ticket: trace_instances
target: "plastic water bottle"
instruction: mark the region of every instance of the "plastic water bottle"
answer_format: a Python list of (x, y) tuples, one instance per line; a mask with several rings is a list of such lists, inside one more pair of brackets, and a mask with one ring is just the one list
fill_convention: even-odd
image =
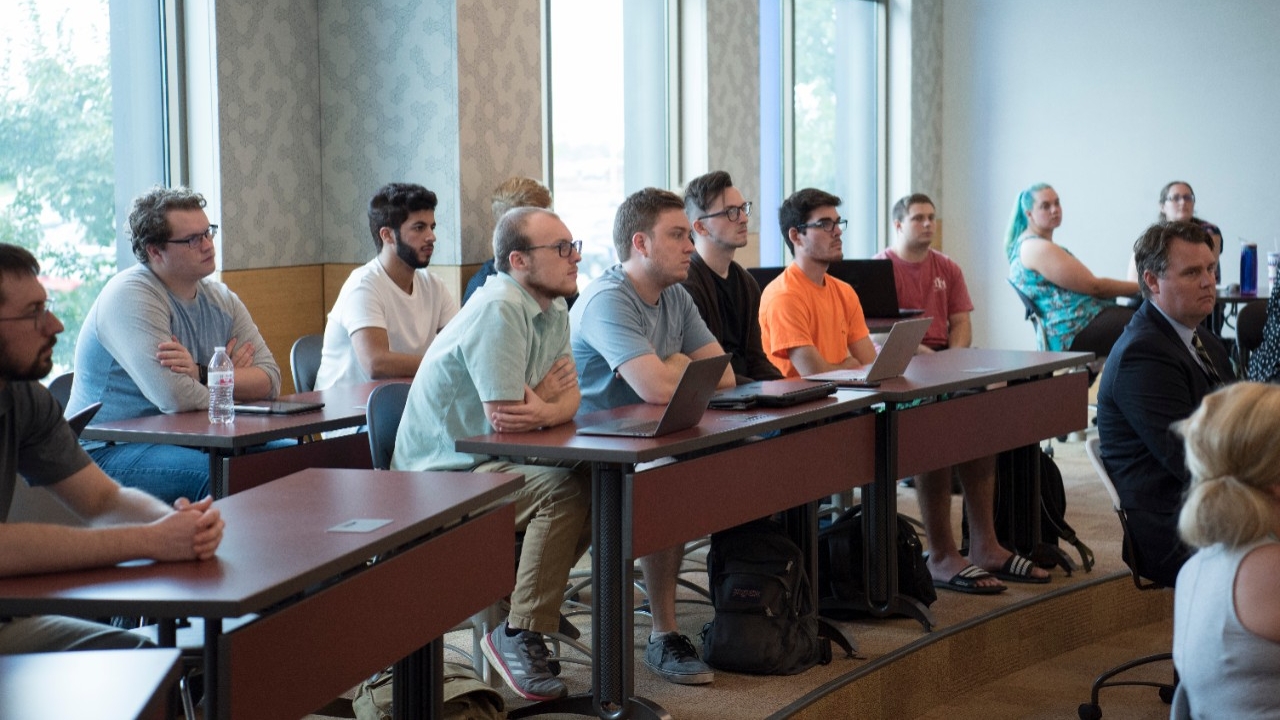
[(226, 424), (234, 421), (234, 366), (224, 346), (217, 346), (207, 368), (208, 386), (210, 395), (208, 410), (209, 422), (215, 424)]

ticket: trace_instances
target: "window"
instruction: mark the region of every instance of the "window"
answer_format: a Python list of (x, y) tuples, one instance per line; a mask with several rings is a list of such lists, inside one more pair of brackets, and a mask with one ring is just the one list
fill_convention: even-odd
[(56, 301), (58, 314), (66, 328), (54, 351), (55, 373), (71, 369), (75, 344), (84, 316), (104, 284), (117, 270), (117, 248), (123, 237), (118, 228), (121, 179), (132, 192), (165, 179), (165, 146), (160, 79), (160, 4), (115, 0), (42, 0), (0, 4), (0, 241), (25, 246), (36, 254), (42, 266), (41, 280)]
[[(885, 203), (885, 3), (881, 0), (791, 0), (774, 13), (761, 16), (762, 118), (762, 191), (783, 198), (798, 189), (814, 186), (842, 197), (841, 215), (850, 221), (843, 236), (846, 257), (868, 257), (880, 249), (880, 231), (888, 213)], [(783, 260), (780, 247), (763, 247), (761, 261)], [(770, 111), (780, 105), (783, 112)]]
[(584, 241), (583, 260), (578, 271), (581, 288), (618, 261), (611, 238), (616, 208), (628, 195), (647, 186), (670, 187), (671, 149), (669, 59), (671, 53), (668, 29), (672, 10), (666, 3), (649, 0), (548, 0), (549, 69), (550, 181), (555, 208), (576, 238)]

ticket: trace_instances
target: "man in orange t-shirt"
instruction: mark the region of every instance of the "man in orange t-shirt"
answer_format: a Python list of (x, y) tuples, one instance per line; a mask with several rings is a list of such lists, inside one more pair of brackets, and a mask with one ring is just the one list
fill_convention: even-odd
[(847, 222), (839, 217), (840, 198), (820, 190), (809, 188), (793, 193), (782, 205), (778, 214), (784, 241), (795, 258), (794, 262), (763, 290), (759, 314), (764, 351), (785, 377), (791, 378), (835, 370), (861, 367), (873, 361), (876, 354), (858, 297), (850, 285), (826, 274), (829, 265), (842, 259), (842, 231)]

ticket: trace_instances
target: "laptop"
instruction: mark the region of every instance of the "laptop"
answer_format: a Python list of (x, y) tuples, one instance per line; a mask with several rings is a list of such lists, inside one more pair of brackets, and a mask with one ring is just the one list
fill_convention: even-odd
[(692, 427), (700, 421), (730, 360), (730, 354), (691, 361), (686, 367), (661, 418), (656, 421), (647, 421), (630, 418), (622, 418), (594, 425), (576, 428), (577, 434), (650, 438), (664, 435)]
[(804, 379), (830, 382), (847, 387), (864, 387), (873, 386), (883, 380), (899, 377), (903, 374), (932, 321), (932, 318), (916, 318), (900, 321), (894, 324), (883, 346), (874, 361), (864, 369), (837, 370), (808, 376)]
[(900, 308), (898, 304), (895, 276), (891, 259), (872, 259), (868, 260), (845, 260), (830, 264), (828, 274), (852, 285), (858, 295), (865, 316), (871, 318), (902, 318), (918, 316), (923, 313), (922, 309)]
[(747, 409), (754, 406), (769, 407), (786, 407), (828, 396), (837, 390), (836, 384), (831, 382), (821, 382), (817, 383), (805, 380), (789, 379), (751, 382), (715, 394), (710, 401), (710, 409)]
[(255, 402), (237, 403), (234, 406), (236, 413), (259, 414), (294, 414), (315, 411), (324, 407), (324, 402), (274, 401), (253, 401)]

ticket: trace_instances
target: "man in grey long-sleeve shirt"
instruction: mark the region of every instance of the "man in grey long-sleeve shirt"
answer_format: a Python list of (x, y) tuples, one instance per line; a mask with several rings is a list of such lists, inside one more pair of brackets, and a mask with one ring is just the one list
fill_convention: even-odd
[[(207, 278), (216, 269), (214, 240), (218, 227), (209, 223), (203, 197), (185, 188), (156, 188), (135, 200), (129, 219), (133, 252), (141, 263), (112, 277), (86, 316), (77, 344), (74, 381), (68, 407), (69, 414), (98, 401), (104, 404), (96, 419), (103, 421), (207, 409), (206, 365), (216, 346), (225, 345), (236, 367), (235, 398), (239, 401), (276, 397), (280, 388), (280, 370), (242, 302), (226, 285)], [(86, 450), (108, 474), (127, 486), (140, 488), (170, 503), (180, 497), (199, 498), (208, 494), (208, 458), (198, 449), (136, 443), (110, 444), (84, 442)]]

